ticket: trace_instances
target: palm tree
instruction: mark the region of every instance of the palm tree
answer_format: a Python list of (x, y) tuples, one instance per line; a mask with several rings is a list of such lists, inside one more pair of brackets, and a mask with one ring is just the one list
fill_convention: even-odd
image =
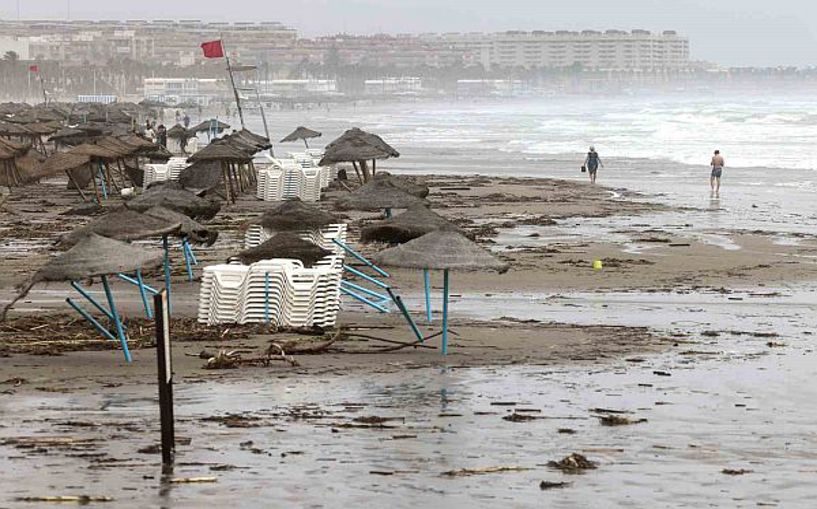
[(18, 60), (19, 62), (19, 55), (14, 51), (7, 51), (4, 55), (3, 60), (4, 60), (10, 63), (15, 64)]

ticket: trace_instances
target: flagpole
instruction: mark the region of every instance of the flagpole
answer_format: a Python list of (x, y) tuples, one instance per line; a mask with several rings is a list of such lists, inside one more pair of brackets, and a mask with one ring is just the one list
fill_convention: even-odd
[(40, 82), (44, 101), (44, 103), (47, 107), (48, 101), (46, 91), (42, 77), (42, 73), (38, 73), (38, 77)]
[(231, 65), (229, 55), (225, 47), (223, 33), (221, 39), (222, 48), (226, 59), (228, 73), (230, 78), (230, 82), (233, 90), (236, 102), (242, 129), (246, 128), (245, 127), (243, 112), (241, 105), (240, 98), (235, 82)]

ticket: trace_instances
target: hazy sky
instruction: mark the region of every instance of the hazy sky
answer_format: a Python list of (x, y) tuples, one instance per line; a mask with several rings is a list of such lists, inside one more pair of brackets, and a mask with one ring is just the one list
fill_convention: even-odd
[(351, 33), (449, 31), (493, 31), (513, 29), (621, 29), (642, 28), (652, 30), (675, 29), (690, 37), (693, 58), (713, 61), (727, 65), (817, 65), (817, 1), (813, 0), (220, 0), (0, 0), (0, 18), (16, 18), (18, 4), (23, 17), (66, 18), (69, 1), (72, 18), (112, 19), (117, 18), (174, 19), (180, 18), (227, 21), (282, 21), (308, 36), (346, 31)]

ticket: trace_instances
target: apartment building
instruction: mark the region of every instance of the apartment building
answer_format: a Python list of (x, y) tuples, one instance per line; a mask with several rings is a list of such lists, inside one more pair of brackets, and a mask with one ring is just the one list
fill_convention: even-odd
[(297, 42), (297, 31), (275, 22), (210, 23), (197, 20), (129, 20), (71, 21), (37, 20), (11, 21), (0, 21), (0, 32), (9, 37), (28, 40), (31, 58), (60, 61), (64, 63), (80, 65), (89, 61), (103, 62), (112, 58), (129, 58), (134, 60), (162, 64), (191, 65), (201, 60), (200, 42), (222, 38), (229, 52), (253, 60), (266, 57), (267, 52), (280, 48), (292, 48)]
[(657, 34), (642, 30), (625, 31), (611, 30), (603, 32), (587, 30), (582, 32), (564, 31), (549, 32), (545, 31), (512, 31), (489, 34), (478, 33), (430, 35), (425, 37), (438, 41), (462, 52), (471, 63), (478, 63), (485, 67), (562, 68), (577, 66), (588, 69), (623, 71), (631, 70), (681, 69), (689, 66), (689, 40), (673, 31), (667, 31)]

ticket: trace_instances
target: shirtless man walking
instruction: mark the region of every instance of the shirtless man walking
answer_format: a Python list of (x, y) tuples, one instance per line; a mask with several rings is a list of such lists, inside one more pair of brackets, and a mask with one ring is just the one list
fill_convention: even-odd
[(721, 179), (723, 168), (725, 164), (723, 156), (721, 156), (719, 150), (715, 150), (710, 165), (712, 169), (711, 172), (710, 181), (711, 191), (714, 196), (719, 197), (719, 192)]

